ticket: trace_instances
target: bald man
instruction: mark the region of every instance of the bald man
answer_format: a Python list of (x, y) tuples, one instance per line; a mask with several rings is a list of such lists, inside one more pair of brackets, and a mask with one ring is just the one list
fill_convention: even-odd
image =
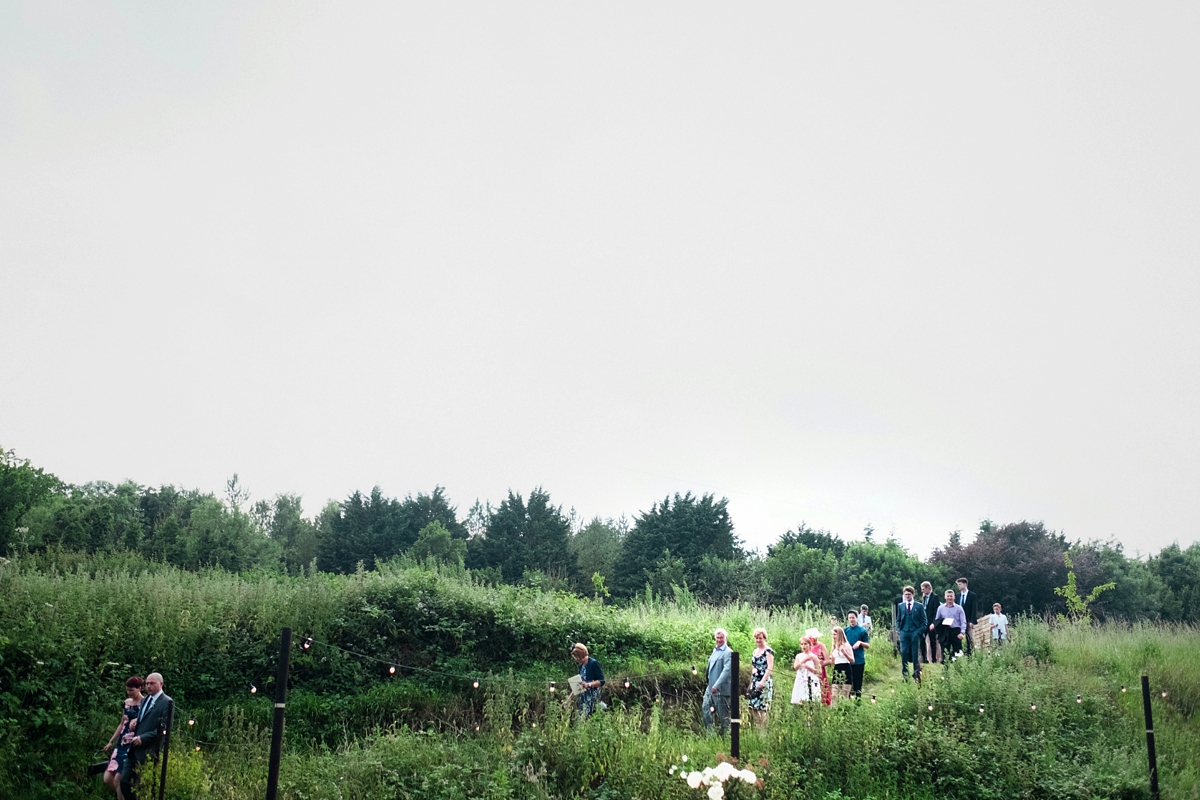
[(163, 692), (163, 676), (155, 671), (145, 678), (145, 695), (140, 708), (138, 721), (121, 779), (121, 790), (126, 800), (136, 800), (136, 788), (140, 781), (140, 771), (148, 756), (159, 745), (158, 738), (167, 721), (167, 710), (173, 700)]

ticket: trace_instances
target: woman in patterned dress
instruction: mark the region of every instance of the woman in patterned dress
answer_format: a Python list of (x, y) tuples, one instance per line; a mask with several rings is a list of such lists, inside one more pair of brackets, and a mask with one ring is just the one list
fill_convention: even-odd
[(767, 633), (765, 628), (759, 627), (753, 631), (756, 647), (752, 654), (752, 675), (747, 690), (748, 703), (752, 717), (760, 729), (766, 730), (769, 709), (773, 695), (773, 685), (772, 674), (774, 666), (774, 650), (767, 645)]
[(582, 691), (578, 698), (578, 708), (581, 719), (587, 717), (594, 712), (600, 700), (601, 688), (605, 682), (603, 673), (596, 659), (590, 656), (588, 648), (581, 643), (575, 643), (572, 649), (572, 656), (579, 665), (579, 673)]
[(103, 749), (107, 752), (113, 750), (103, 777), (104, 783), (115, 790), (118, 800), (124, 800), (120, 784), (121, 776), (129, 750), (129, 743), (125, 740), (127, 735), (131, 740), (136, 729), (142, 697), (143, 680), (138, 676), (132, 676), (126, 680), (126, 698), (123, 705), (121, 720), (110, 740)]

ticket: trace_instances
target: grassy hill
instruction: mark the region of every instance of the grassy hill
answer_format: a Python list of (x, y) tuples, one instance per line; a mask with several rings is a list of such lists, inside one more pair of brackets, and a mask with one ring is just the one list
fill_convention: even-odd
[[(869, 656), (867, 698), (830, 709), (790, 707), (790, 662), (799, 633), (814, 624), (828, 632), (828, 616), (812, 608), (768, 611), (743, 605), (713, 609), (682, 598), (612, 607), (574, 596), (479, 584), (463, 571), (395, 561), (375, 571), (348, 576), (193, 573), (127, 556), (51, 554), (0, 565), (0, 797), (105, 797), (98, 780), (83, 775), (116, 724), (124, 677), (159, 670), (178, 706), (167, 795), (182, 798), (263, 797), (279, 630), (286, 625), (296, 631), (281, 792), (288, 798), (397, 798), (704, 797), (679, 779), (680, 771), (712, 765), (728, 745), (704, 736), (697, 722), (704, 664), (715, 625), (724, 626), (748, 663), (753, 627), (766, 626), (779, 659), (770, 728), (743, 732), (743, 756), (763, 780), (763, 788), (741, 787), (742, 795), (766, 798), (1149, 797), (1139, 677), (1146, 670), (1156, 690), (1155, 707), (1163, 796), (1194, 797), (1200, 790), (1200, 638), (1191, 627), (1055, 626), (1022, 620), (1009, 648), (929, 671), (923, 688), (901, 683), (889, 646), (877, 646)], [(575, 640), (585, 642), (606, 668), (609, 712), (573, 725), (548, 687), (575, 672), (567, 650)]]

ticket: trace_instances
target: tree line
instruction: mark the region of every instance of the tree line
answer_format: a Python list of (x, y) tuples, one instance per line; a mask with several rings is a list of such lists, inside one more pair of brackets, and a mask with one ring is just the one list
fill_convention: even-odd
[(1116, 584), (1096, 601), (1091, 613), (1102, 618), (1200, 622), (1200, 544), (1172, 545), (1147, 558), (1128, 558), (1119, 542), (1072, 542), (1038, 522), (982, 523), (968, 545), (957, 531), (924, 561), (891, 538), (879, 542), (869, 527), (853, 542), (803, 524), (785, 532), (763, 552), (748, 551), (736, 535), (725, 498), (685, 493), (665, 497), (631, 518), (582, 520), (538, 486), (525, 495), (512, 491), (496, 506), (476, 502), (462, 518), (441, 487), (401, 498), (386, 497), (378, 487), (331, 502), (310, 518), (303, 515), (300, 497), (290, 493), (254, 502), (234, 475), (223, 496), (169, 486), (155, 488), (130, 482), (71, 485), (10, 451), (0, 450), (0, 552), (10, 555), (57, 548), (85, 552), (126, 551), (189, 569), (352, 572), (398, 557), (460, 565), (482, 581), (566, 591), (616, 601), (644, 594), (691, 602), (745, 601), (760, 606), (805, 605), (841, 611), (863, 604), (890, 609), (903, 585), (929, 580), (939, 592), (964, 575), (987, 605), (1000, 601), (1008, 612), (1060, 613), (1064, 601), (1054, 590), (1067, 582), (1067, 556), (1080, 587)]

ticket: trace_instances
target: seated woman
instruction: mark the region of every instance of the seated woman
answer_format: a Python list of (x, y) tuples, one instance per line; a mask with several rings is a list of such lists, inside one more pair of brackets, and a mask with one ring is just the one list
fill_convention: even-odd
[(124, 800), (120, 785), (121, 777), (128, 756), (129, 742), (135, 734), (142, 697), (143, 680), (138, 676), (131, 676), (125, 683), (127, 698), (123, 701), (122, 718), (110, 740), (103, 749), (107, 752), (112, 749), (111, 757), (103, 776), (104, 783), (115, 790), (118, 800)]
[(596, 659), (590, 656), (588, 648), (581, 643), (577, 643), (572, 646), (571, 655), (579, 665), (579, 673), (582, 690), (578, 698), (578, 709), (581, 718), (586, 718), (594, 711), (599, 701), (601, 688), (605, 682), (602, 670)]

